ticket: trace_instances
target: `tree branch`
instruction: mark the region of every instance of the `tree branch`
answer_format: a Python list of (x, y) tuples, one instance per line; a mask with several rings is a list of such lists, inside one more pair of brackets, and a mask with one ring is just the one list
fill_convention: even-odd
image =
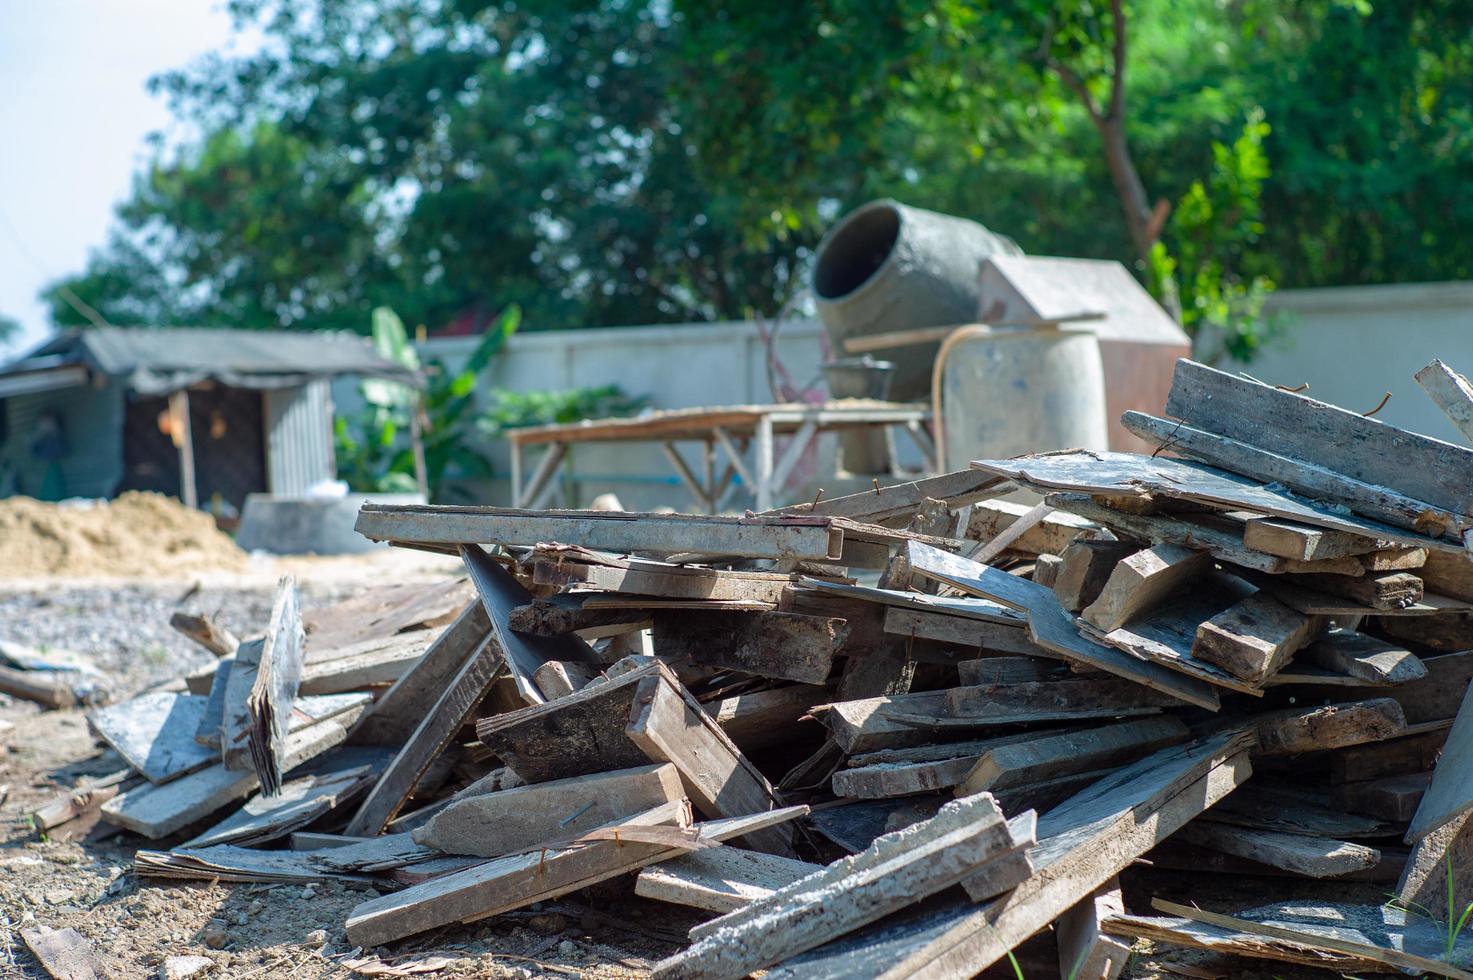
[(1048, 68), (1055, 73), (1066, 86), (1078, 96), (1091, 119), (1097, 124), (1102, 122), (1104, 118), (1094, 100), (1085, 82), (1080, 76), (1067, 66), (1052, 58), (1048, 58), (1045, 63)]
[(1123, 6), (1125, 0), (1111, 0), (1111, 10), (1114, 32), (1112, 86), (1109, 104), (1109, 117), (1120, 120), (1123, 116), (1127, 52), (1127, 26)]

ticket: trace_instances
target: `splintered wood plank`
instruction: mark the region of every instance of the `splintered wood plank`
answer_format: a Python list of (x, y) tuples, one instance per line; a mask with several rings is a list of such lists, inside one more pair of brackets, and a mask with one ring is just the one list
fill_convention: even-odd
[(1243, 544), (1247, 547), (1269, 554), (1299, 561), (1311, 561), (1363, 555), (1391, 547), (1391, 542), (1375, 538), (1317, 527), (1279, 518), (1256, 516), (1245, 521), (1243, 527)]
[(1436, 766), (1429, 786), (1418, 807), (1405, 837), (1406, 843), (1417, 843), (1433, 831), (1453, 821), (1473, 809), (1473, 687), (1469, 687), (1455, 718)]
[(898, 719), (908, 717), (945, 717), (948, 710), (947, 694), (943, 691), (910, 693), (834, 702), (815, 708), (822, 711), (820, 718), (829, 729), (837, 745), (847, 754), (863, 753), (891, 747), (918, 745), (934, 739), (934, 732)]
[(1422, 661), (1405, 648), (1378, 638), (1351, 630), (1333, 630), (1310, 642), (1295, 655), (1297, 660), (1312, 664), (1374, 684), (1399, 685), (1426, 677), (1427, 671)]
[(720, 846), (696, 851), (644, 868), (636, 879), (635, 894), (646, 898), (722, 914), (769, 896), (776, 890), (821, 869), (821, 865), (729, 846)]
[(1453, 370), (1439, 359), (1435, 359), (1415, 374), (1415, 380), (1455, 426), (1466, 440), (1473, 440), (1473, 387), (1465, 376)]
[(415, 842), (447, 853), (495, 857), (578, 836), (586, 831), (685, 798), (677, 769), (666, 763), (528, 785), (466, 797), (453, 802), (412, 833)]
[(1078, 980), (1116, 980), (1123, 972), (1131, 952), (1131, 945), (1101, 932), (1101, 923), (1113, 915), (1124, 915), (1124, 904), (1118, 881), (1113, 879), (1061, 915), (1055, 926), (1061, 976)]
[(1082, 637), (1050, 589), (1005, 572), (913, 542), (907, 545), (906, 553), (913, 569), (924, 576), (948, 584), (972, 595), (983, 596), (1025, 613), (1031, 640), (1070, 661), (1107, 672), (1213, 711), (1220, 703), (1211, 685)]
[(1006, 895), (979, 907), (965, 901), (916, 911), (795, 959), (768, 974), (773, 980), (820, 976), (938, 980), (974, 975), (990, 966), (1120, 872), (1125, 867), (1222, 798), (1251, 775), (1247, 752), (1250, 736), (1225, 733), (1187, 746), (1164, 749), (1099, 781), (1039, 819), (1039, 844), (1029, 853), (1037, 872)]
[(127, 701), (94, 710), (88, 714), (89, 725), (135, 769), (153, 783), (163, 783), (214, 764), (219, 760), (219, 753), (199, 744), (195, 738), (209, 701), (203, 696), (155, 691), (145, 693)]
[(1158, 545), (1125, 557), (1115, 564), (1096, 599), (1081, 611), (1081, 617), (1099, 630), (1107, 632), (1124, 626), (1134, 618), (1143, 614), (1178, 590), (1186, 587), (1212, 568), (1211, 557), (1206, 552), (1189, 550), (1175, 545)]
[(1186, 842), (1255, 861), (1312, 878), (1334, 877), (1375, 867), (1381, 859), (1380, 852), (1373, 848), (1340, 840), (1252, 828), (1200, 819), (1182, 828), (1175, 837)]
[(1010, 489), (1006, 481), (967, 469), (925, 479), (831, 498), (821, 498), (816, 502), (806, 502), (764, 512), (761, 516), (792, 514), (843, 517), (875, 524), (886, 524), (896, 520), (909, 518), (927, 499), (940, 500), (951, 510), (957, 510), (967, 505), (996, 496)]
[(1326, 403), (1185, 360), (1179, 360), (1165, 412), (1189, 425), (1280, 455), (1330, 469), (1368, 484), (1384, 487), (1461, 515), (1467, 513), (1473, 500), (1473, 450), (1406, 431)]
[(494, 636), (488, 636), (431, 704), (415, 729), (357, 811), (345, 831), (345, 835), (370, 837), (381, 833), (398, 812), (428, 768), (450, 742), (458, 730), (469, 721), (501, 672), (506, 659)]
[(671, 659), (688, 656), (695, 662), (769, 678), (821, 685), (833, 671), (835, 654), (849, 632), (844, 619), (779, 612), (694, 612), (662, 611), (655, 614), (653, 637), (657, 654)]
[(644, 628), (650, 626), (650, 617), (645, 609), (631, 607), (623, 608), (605, 608), (588, 605), (590, 600), (601, 598), (599, 593), (562, 593), (542, 598), (535, 598), (527, 604), (514, 608), (508, 615), (508, 627), (517, 632), (543, 636), (555, 636), (582, 630), (617, 628)]
[(1306, 574), (1293, 576), (1293, 584), (1352, 600), (1362, 606), (1375, 610), (1390, 610), (1414, 605), (1422, 600), (1424, 593), (1422, 581), (1418, 576), (1403, 572), (1393, 572), (1358, 576)]
[(1131, 542), (1096, 540), (1081, 540), (1073, 543), (1060, 555), (1060, 564), (1052, 588), (1061, 605), (1070, 612), (1078, 612), (1091, 604), (1098, 598), (1119, 562), (1142, 550)]
[(285, 783), (278, 794), (270, 796), (259, 793), (233, 814), (203, 833), (186, 842), (183, 846), (196, 848), (219, 844), (255, 846), (277, 839), (324, 816), (343, 802), (365, 789), (374, 778), (371, 766), (358, 766), (342, 771), (298, 777)]
[[(997, 816), (992, 820), (976, 819), (969, 825), (941, 835), (928, 835), (930, 821), (901, 831), (914, 841), (905, 853), (813, 888), (803, 888), (806, 879), (790, 887), (782, 898), (774, 896), (754, 904), (754, 913), (735, 922), (728, 922), (697, 940), (691, 947), (657, 963), (651, 975), (658, 980), (699, 977), (714, 980), (736, 980), (764, 967), (776, 964), (871, 923), (899, 909), (967, 879), (988, 864), (1007, 861), (1013, 883), (1030, 873), (1030, 865), (1020, 852), (1032, 842), (1031, 828), (1009, 828), (989, 798), (984, 801)], [(786, 922), (786, 928), (772, 929), (772, 920)]]
[(573, 635), (548, 637), (520, 634), (510, 629), (509, 618), (512, 610), (531, 601), (532, 596), (514, 577), (478, 547), (463, 544), (460, 553), (499, 645), (504, 662), (523, 699), (530, 705), (546, 700), (531, 678), (542, 664), (552, 660), (591, 663), (597, 663), (597, 657), (586, 642)]
[(1192, 649), (1192, 655), (1252, 684), (1261, 684), (1326, 626), (1324, 619), (1299, 613), (1259, 590), (1200, 625)]
[(1328, 837), (1348, 839), (1385, 836), (1389, 829), (1387, 824), (1373, 817), (1347, 813), (1330, 805), (1328, 797), (1318, 793), (1304, 793), (1291, 786), (1256, 782), (1229, 797), (1213, 810), (1209, 818), (1215, 822), (1303, 836)]
[(102, 980), (109, 975), (101, 960), (86, 939), (73, 928), (53, 929), (42, 924), (21, 930), (21, 938), (36, 960), (53, 980)]
[[(1277, 938), (1269, 939), (1233, 929), (1196, 922), (1183, 918), (1115, 914), (1102, 921), (1102, 929), (1109, 934), (1127, 939), (1148, 939), (1158, 945), (1178, 946), (1220, 954), (1296, 964), (1346, 975), (1380, 972), (1382, 964), (1377, 961)], [(1210, 971), (1201, 975), (1219, 976), (1221, 971)]]
[[(1225, 510), (1244, 510), (1408, 545), (1453, 551), (1461, 548), (1461, 542), (1428, 536), (1406, 528), (1424, 526), (1434, 535), (1462, 525), (1449, 514), (1444, 515), (1422, 502), (1410, 502), (1423, 524), (1413, 524), (1409, 518), (1400, 526), (1312, 505), (1286, 488), (1288, 482), (1271, 478), (1262, 482), (1238, 474), (1245, 472), (1234, 462), (1230, 470), (1161, 456), (1151, 457), (1125, 453), (1080, 451), (1029, 456), (1008, 460), (976, 460), (972, 466), (1007, 477), (1040, 493), (1063, 491), (1090, 494), (1154, 495), (1206, 504)], [(1179, 432), (1176, 422), (1161, 420), (1175, 451), (1187, 451), (1175, 441)], [(1345, 500), (1345, 494), (1320, 492), (1308, 495), (1310, 499)]]
[[(1060, 554), (1076, 540), (1098, 536), (1102, 530), (1096, 525), (1072, 513), (1048, 513), (1008, 546), (1010, 550), (1027, 554)], [(1031, 510), (1029, 506), (1006, 500), (994, 500), (974, 506), (965, 537), (979, 541), (991, 541), (1006, 531)]]
[[(737, 817), (778, 809), (781, 805), (769, 783), (664, 667), (659, 665), (657, 674), (642, 679), (635, 691), (634, 704), (624, 735), (654, 761), (668, 761), (677, 768), (687, 793), (696, 809), (710, 818)], [(759, 831), (743, 839), (753, 849), (792, 857), (791, 827), (784, 825)]]
[(671, 514), (550, 510), (544, 511), (489, 507), (432, 505), (391, 505), (364, 503), (354, 528), (370, 540), (451, 545), (532, 545), (544, 541), (577, 542), (585, 547), (623, 553), (636, 552), (667, 554), (686, 552), (760, 558), (839, 558), (844, 535), (829, 518), (785, 515), (742, 518)]
[(1024, 682), (1001, 687), (975, 686), (951, 688), (946, 691), (950, 718), (976, 718), (991, 724), (1005, 724), (1015, 719), (1022, 721), (1065, 720), (1072, 718), (1108, 717), (1131, 714), (1154, 713), (1163, 707), (1174, 705), (1175, 701), (1169, 696), (1117, 678), (1078, 677), (1056, 681)]
[(239, 771), (251, 767), (247, 745), (250, 734), (251, 719), (247, 701), (253, 688), (261, 660), (265, 650), (264, 638), (254, 638), (240, 643), (226, 682), (221, 729), (221, 756), (226, 768)]
[(715, 843), (755, 832), (808, 812), (806, 806), (690, 826), (689, 806), (682, 802), (663, 806), (604, 829), (604, 835), (582, 844), (498, 858), (356, 905), (345, 924), (350, 943), (373, 946), (456, 922), (473, 921), (561, 895)]
[(1058, 734), (1048, 733), (989, 749), (983, 753), (956, 790), (958, 796), (1025, 785), (1076, 773), (1111, 768), (1170, 745), (1186, 741), (1189, 734), (1184, 724), (1176, 718), (1151, 718)]
[(350, 736), (350, 743), (401, 747), (422, 721), (425, 705), (433, 702), (485, 641), (491, 625), (479, 600), (472, 600), (440, 634), (417, 661), (377, 701)]
[(1055, 657), (1028, 639), (1023, 621), (1001, 623), (937, 611), (891, 606), (885, 609), (884, 632), (904, 637), (929, 640), (995, 652)]
[(218, 657), (225, 658), (233, 656), (239, 643), (238, 639), (228, 630), (219, 625), (209, 615), (176, 611), (170, 617), (170, 625), (177, 631)]
[(733, 572), (720, 569), (695, 568), (632, 560), (619, 567), (613, 565), (565, 560), (545, 560), (539, 557), (533, 567), (534, 583), (539, 585), (574, 586), (603, 591), (671, 598), (701, 599), (766, 603), (774, 609), (781, 600), (785, 589), (801, 582), (803, 576), (768, 573)]
[[(279, 580), (257, 670), (245, 704), (251, 722), (247, 744), (251, 763), (266, 795), (271, 796), (279, 792), (284, 771), (285, 744), (292, 710), (302, 678), (305, 636), (295, 578), (287, 574)], [(227, 747), (226, 765), (231, 765)]]
[(1340, 748), (1393, 738), (1405, 731), (1407, 721), (1400, 705), (1389, 697), (1308, 708), (1293, 708), (1257, 715), (1251, 720), (1258, 739), (1257, 755), (1283, 755)]

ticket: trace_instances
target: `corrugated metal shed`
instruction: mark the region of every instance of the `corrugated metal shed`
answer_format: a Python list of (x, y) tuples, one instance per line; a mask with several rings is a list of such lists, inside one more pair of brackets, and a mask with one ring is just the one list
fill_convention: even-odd
[(299, 496), (315, 483), (336, 476), (332, 429), (333, 408), (329, 381), (321, 378), (303, 386), (269, 390), (264, 393), (266, 412), (268, 477), (270, 492), (280, 496)]
[[(4, 436), (0, 443), (0, 496), (6, 493), (59, 498), (69, 496), (96, 497), (111, 495), (123, 474), (122, 418), (124, 409), (123, 391), (119, 385), (109, 383), (98, 387), (86, 386), (19, 395), (0, 400), (0, 412), (4, 412)], [(60, 422), (66, 453), (54, 462), (59, 477), (59, 489), (48, 492), (47, 473), (54, 463), (38, 457), (31, 451), (44, 414), (53, 413)]]

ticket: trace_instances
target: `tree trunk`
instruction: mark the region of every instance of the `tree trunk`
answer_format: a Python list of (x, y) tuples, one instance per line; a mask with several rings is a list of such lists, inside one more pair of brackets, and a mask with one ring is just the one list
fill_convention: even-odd
[(1127, 141), (1123, 119), (1112, 115), (1095, 119), (1102, 140), (1106, 161), (1123, 211), (1127, 226), (1139, 258), (1148, 263), (1152, 243), (1149, 233), (1152, 211), (1146, 190), (1134, 164)]

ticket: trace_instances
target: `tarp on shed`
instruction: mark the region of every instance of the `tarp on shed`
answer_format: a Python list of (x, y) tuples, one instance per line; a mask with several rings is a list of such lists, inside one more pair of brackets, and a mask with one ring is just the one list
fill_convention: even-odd
[(129, 328), (105, 327), (70, 331), (56, 337), (17, 362), (0, 369), (0, 375), (23, 371), (42, 357), (49, 363), (78, 363), (118, 380), (137, 394), (165, 395), (209, 379), (237, 388), (275, 389), (299, 386), (316, 379), (346, 375), (377, 378), (421, 387), (420, 375), (380, 356), (366, 338), (351, 333), (263, 331), (205, 328)]

